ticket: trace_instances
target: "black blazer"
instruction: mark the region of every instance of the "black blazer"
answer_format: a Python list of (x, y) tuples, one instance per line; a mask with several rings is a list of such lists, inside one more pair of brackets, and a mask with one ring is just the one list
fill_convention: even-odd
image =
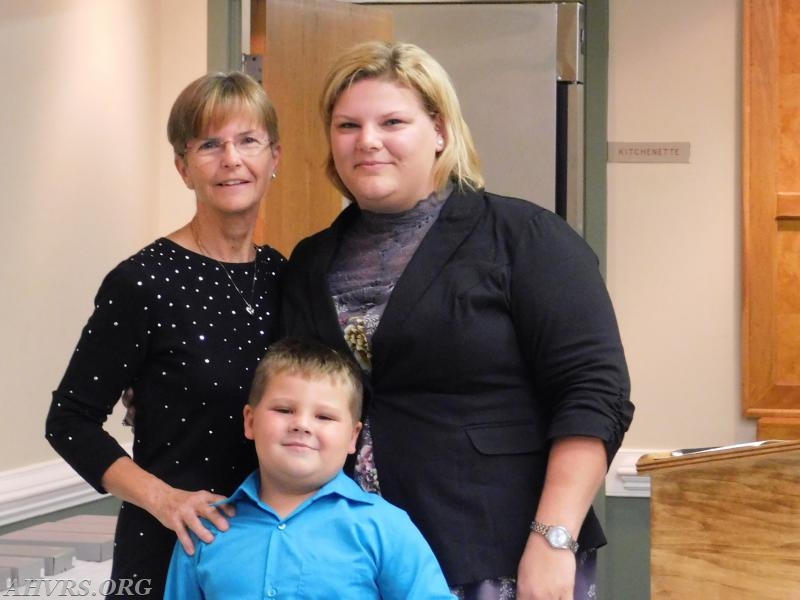
[[(628, 374), (613, 309), (591, 249), (561, 218), (528, 202), (484, 193), (454, 191), (397, 283), (372, 340), (372, 367), (365, 409), (370, 418), (376, 464), (382, 495), (408, 512), (431, 545), (451, 585), (515, 575), (542, 489), (551, 440), (570, 435), (596, 436), (605, 442), (610, 463), (632, 418)], [(310, 336), (348, 352), (327, 285), (327, 273), (343, 233), (358, 215), (358, 206), (351, 205), (325, 230), (302, 241), (295, 249), (284, 276), (283, 322), (287, 335)], [(595, 515), (590, 511), (578, 538), (582, 547), (598, 547), (606, 542)]]

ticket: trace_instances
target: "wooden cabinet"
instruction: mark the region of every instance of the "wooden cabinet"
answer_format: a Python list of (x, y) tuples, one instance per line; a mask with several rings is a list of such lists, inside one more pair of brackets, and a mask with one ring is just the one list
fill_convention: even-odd
[(745, 415), (758, 419), (758, 438), (800, 439), (800, 3), (795, 0), (744, 0), (743, 111), (743, 307), (742, 338), (743, 408)]

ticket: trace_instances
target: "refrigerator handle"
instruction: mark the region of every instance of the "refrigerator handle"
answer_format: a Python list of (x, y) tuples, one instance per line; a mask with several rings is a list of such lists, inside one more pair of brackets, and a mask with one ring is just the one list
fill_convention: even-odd
[(578, 2), (562, 2), (557, 5), (557, 28), (556, 41), (557, 79), (561, 82), (584, 83), (584, 41), (584, 22), (583, 5)]

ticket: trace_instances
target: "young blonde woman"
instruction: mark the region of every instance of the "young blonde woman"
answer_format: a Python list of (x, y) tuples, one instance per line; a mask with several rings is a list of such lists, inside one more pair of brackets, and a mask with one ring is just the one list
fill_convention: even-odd
[(595, 549), (606, 542), (590, 505), (633, 417), (627, 369), (613, 309), (591, 249), (559, 217), (531, 203), (486, 193), (469, 130), (461, 114), (456, 94), (444, 69), (423, 50), (411, 44), (372, 42), (351, 48), (336, 59), (324, 83), (321, 107), (330, 147), (328, 174), (344, 195), (354, 201), (327, 229), (301, 242), (293, 253), (285, 276), (282, 320), (288, 334), (313, 336), (356, 356), (365, 372), (368, 390), (360, 448), (353, 469), (356, 480), (407, 511), (430, 543), (456, 596), (470, 600), (594, 598)]

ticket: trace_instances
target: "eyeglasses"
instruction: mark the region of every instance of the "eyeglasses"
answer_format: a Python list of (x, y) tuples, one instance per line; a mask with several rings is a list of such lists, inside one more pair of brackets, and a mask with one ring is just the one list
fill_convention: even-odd
[(210, 138), (200, 141), (198, 144), (191, 147), (187, 145), (186, 152), (192, 152), (199, 158), (204, 159), (219, 158), (224, 154), (226, 144), (232, 143), (238, 154), (242, 156), (256, 156), (273, 143), (266, 137), (262, 137), (255, 134), (246, 133), (248, 134), (242, 134), (232, 139)]

